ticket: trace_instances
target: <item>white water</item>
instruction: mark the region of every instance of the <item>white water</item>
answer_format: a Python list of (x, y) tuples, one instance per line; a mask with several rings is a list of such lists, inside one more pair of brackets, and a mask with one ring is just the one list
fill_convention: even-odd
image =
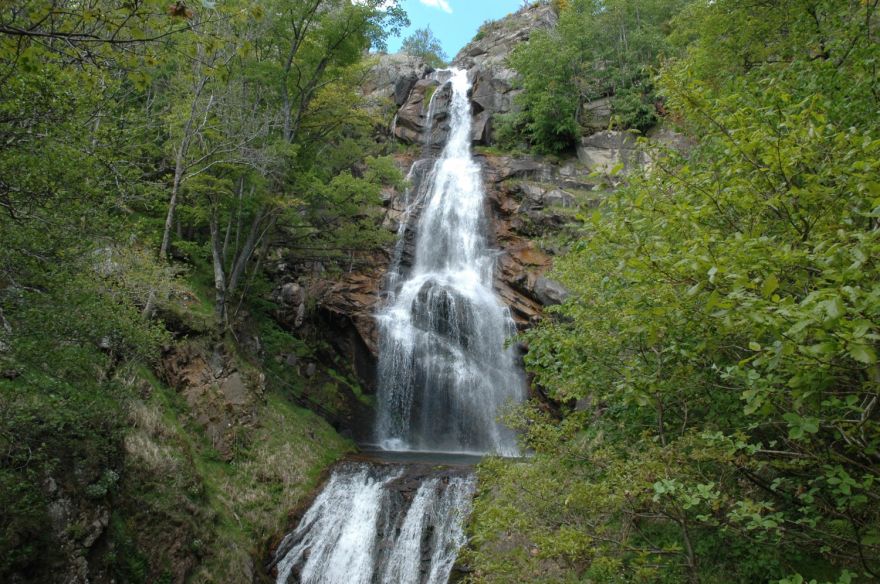
[[(471, 115), (466, 71), (439, 72), (451, 84), (450, 131), (445, 147), (438, 159), (424, 158), (414, 164), (409, 176), (416, 185), (406, 192), (397, 243), (387, 278), (387, 305), (379, 316), (380, 343), (377, 442), (388, 451), (517, 455), (515, 436), (496, 420), (506, 404), (523, 400), (525, 385), (512, 350), (504, 345), (514, 331), (509, 312), (493, 292), (494, 255), (487, 242), (481, 170), (471, 156)], [(338, 467), (297, 528), (285, 538), (276, 553), (277, 584), (440, 584), (447, 583), (459, 549), (464, 544), (463, 521), (469, 513), (475, 482), (471, 473), (419, 469), (408, 477), (406, 465), (347, 463)], [(406, 233), (417, 216), (414, 263), (407, 275), (402, 267)], [(436, 104), (432, 98), (426, 135), (430, 141)]]
[[(442, 584), (448, 581), (458, 550), (464, 542), (463, 521), (469, 511), (474, 488), (473, 476), (467, 475), (428, 479), (421, 483), (410, 502), (406, 501), (405, 488), (396, 482), (403, 473), (402, 467), (364, 463), (350, 463), (338, 467), (295, 531), (288, 535), (279, 547), (278, 553), (283, 555), (277, 565), (277, 583), (299, 582), (306, 584), (408, 584)], [(428, 558), (427, 565), (423, 565), (423, 558)]]
[(496, 420), (506, 404), (524, 399), (524, 383), (511, 350), (504, 343), (515, 331), (508, 311), (495, 294), (492, 285), (495, 255), (486, 242), (487, 221), (484, 212), (484, 193), (480, 168), (471, 155), (471, 114), (466, 70), (454, 70), (451, 77), (450, 135), (442, 154), (435, 162), (423, 201), (418, 196), (409, 204), (422, 206), (416, 230), (415, 262), (407, 280), (398, 285), (399, 267), (392, 265), (390, 303), (379, 316), (380, 336), (377, 442), (388, 450), (409, 450), (517, 454), (515, 436)]

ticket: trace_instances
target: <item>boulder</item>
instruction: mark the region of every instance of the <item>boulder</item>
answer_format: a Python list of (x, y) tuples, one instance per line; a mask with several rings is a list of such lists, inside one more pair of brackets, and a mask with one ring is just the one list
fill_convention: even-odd
[(542, 199), (543, 204), (546, 206), (555, 206), (567, 208), (571, 208), (576, 206), (576, 200), (574, 196), (564, 190), (558, 189), (554, 189), (545, 193)]
[(472, 127), (472, 142), (476, 144), (482, 144), (487, 145), (491, 143), (491, 113), (484, 111), (476, 115), (473, 120)]
[(582, 138), (577, 150), (578, 160), (590, 171), (608, 172), (618, 165), (622, 164), (624, 173), (644, 164), (647, 160), (643, 152), (638, 148), (635, 137), (632, 133), (617, 131), (602, 131)]
[(533, 289), (536, 296), (544, 306), (554, 305), (563, 303), (571, 294), (561, 283), (542, 276), (536, 279)]
[(611, 98), (607, 97), (585, 103), (582, 107), (581, 118), (585, 126), (597, 130), (608, 128), (610, 124), (612, 113)]
[(408, 98), (413, 87), (420, 78), (416, 73), (411, 73), (409, 74), (398, 78), (394, 85), (393, 96), (395, 105), (399, 107), (403, 105)]

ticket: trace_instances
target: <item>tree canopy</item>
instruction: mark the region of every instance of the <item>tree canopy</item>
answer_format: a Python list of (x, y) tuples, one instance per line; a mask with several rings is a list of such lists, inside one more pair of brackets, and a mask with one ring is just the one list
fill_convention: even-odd
[[(880, 574), (878, 374), (880, 296), (877, 150), (880, 146), (876, 62), (878, 56), (876, 3), (809, 0), (751, 3), (721, 0), (689, 3), (674, 21), (667, 41), (680, 56), (663, 64), (655, 86), (673, 120), (693, 139), (686, 152), (654, 149), (648, 170), (628, 177), (585, 222), (582, 232), (556, 266), (555, 274), (574, 294), (549, 320), (525, 336), (530, 348), (526, 360), (539, 385), (566, 407), (559, 420), (538, 403), (511, 416), (536, 456), (531, 464), (488, 463), (481, 472), (484, 488), (475, 511), (474, 582), (530, 581), (549, 573), (554, 581), (637, 582), (867, 582)], [(605, 2), (607, 15), (629, 3)]]
[(306, 261), (350, 260), (350, 250), (372, 250), (388, 238), (373, 210), (381, 189), (402, 179), (375, 137), (376, 120), (364, 104), (360, 90), (368, 48), (384, 48), (385, 38), (406, 24), (406, 15), (395, 2), (335, 0), (202, 2), (28, 0), (0, 5), (0, 283), (0, 577), (14, 582), (13, 573), (48, 582), (61, 552), (50, 528), (50, 478), (67, 497), (108, 501), (120, 473), (126, 409), (132, 396), (133, 371), (153, 364), (172, 336), (167, 326), (191, 291), (207, 279), (209, 302), (216, 308), (215, 333), (222, 337), (244, 308), (261, 301), (262, 265), (270, 245), (282, 246)]
[(443, 50), (441, 43), (431, 30), (430, 27), (424, 27), (416, 30), (402, 41), (401, 52), (421, 58), (429, 65), (436, 68), (443, 67), (446, 65), (447, 57)]

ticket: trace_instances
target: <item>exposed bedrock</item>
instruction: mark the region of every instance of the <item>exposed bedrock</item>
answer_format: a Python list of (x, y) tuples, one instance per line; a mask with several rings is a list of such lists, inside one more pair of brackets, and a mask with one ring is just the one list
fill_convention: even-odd
[[(516, 109), (515, 72), (507, 66), (507, 56), (536, 30), (555, 26), (556, 17), (549, 5), (528, 7), (503, 19), (484, 25), (477, 37), (456, 56), (452, 65), (468, 69), (475, 160), (481, 165), (487, 197), (485, 201), (490, 243), (497, 251), (494, 287), (509, 309), (520, 331), (540, 321), (544, 307), (565, 301), (568, 291), (547, 276), (556, 254), (563, 252), (567, 233), (573, 231), (584, 211), (599, 205), (603, 196), (632, 171), (652, 164), (650, 157), (632, 134), (608, 129), (609, 100), (590, 103), (592, 119), (605, 123), (591, 128), (570, 158), (559, 160), (527, 155), (502, 155), (481, 145), (492, 146), (492, 117)], [(451, 90), (448, 71), (434, 70), (416, 57), (379, 54), (363, 89), (368, 101), (387, 115), (390, 138), (407, 146), (396, 157), (401, 171), (409, 174), (409, 192), (386, 191), (383, 195), (383, 226), (400, 240), (377, 252), (352, 254), (349, 265), (331, 271), (318, 263), (296, 263), (295, 254), (276, 248), (266, 265), (276, 286), (273, 295), (279, 307), (277, 319), (286, 329), (320, 335), (335, 352), (334, 363), (352, 372), (366, 393), (375, 393), (378, 340), (376, 313), (383, 304), (389, 265), (400, 263), (394, 277), (405, 278), (413, 262), (417, 225), (435, 157), (442, 149), (449, 134)], [(653, 144), (680, 149), (687, 147), (680, 136), (667, 130), (654, 130), (646, 135)], [(310, 366), (299, 361), (296, 367)]]

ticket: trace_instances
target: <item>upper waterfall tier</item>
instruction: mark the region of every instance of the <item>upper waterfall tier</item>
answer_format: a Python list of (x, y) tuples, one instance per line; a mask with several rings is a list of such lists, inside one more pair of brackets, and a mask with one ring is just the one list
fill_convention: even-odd
[(470, 88), (466, 70), (449, 71), (452, 98), (449, 107), (450, 129), (447, 143), (426, 179), (427, 188), (411, 197), (409, 204), (419, 209), (417, 226), (414, 265), (404, 282), (397, 279), (400, 266), (392, 266), (388, 304), (380, 314), (379, 391), (377, 438), (384, 449), (516, 454), (515, 435), (496, 421), (506, 404), (524, 399), (524, 381), (512, 349), (504, 346), (514, 329), (507, 308), (499, 301), (492, 287), (495, 253), (487, 246), (487, 222), (484, 210), (485, 195), (480, 168), (471, 155), (471, 107), (468, 94)]

